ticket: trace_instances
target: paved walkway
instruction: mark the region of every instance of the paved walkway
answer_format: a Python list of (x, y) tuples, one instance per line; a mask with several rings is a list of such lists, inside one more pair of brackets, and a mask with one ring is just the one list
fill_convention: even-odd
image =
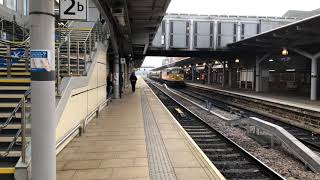
[(197, 83), (188, 82), (188, 84), (207, 87), (208, 88), (216, 89), (218, 90), (225, 91), (239, 95), (246, 96), (252, 98), (259, 99), (267, 101), (291, 106), (305, 109), (309, 109), (311, 110), (320, 112), (320, 102), (319, 100), (315, 101), (310, 101), (309, 97), (302, 97), (297, 95), (293, 95), (292, 93), (283, 94), (285, 93), (275, 93), (265, 92), (267, 93), (260, 92), (258, 93), (253, 91), (249, 91), (238, 89), (234, 89), (222, 88), (221, 86), (211, 85), (205, 85)]
[(85, 133), (82, 137), (77, 137), (58, 155), (57, 162), (57, 180), (87, 180), (91, 179), (118, 180), (138, 180), (159, 179), (200, 180), (219, 179), (219, 174), (215, 168), (205, 159), (182, 129), (171, 116), (155, 96), (142, 79), (139, 79), (136, 94), (129, 93), (120, 100), (114, 100), (111, 105), (101, 112), (99, 118), (93, 120), (89, 125)]

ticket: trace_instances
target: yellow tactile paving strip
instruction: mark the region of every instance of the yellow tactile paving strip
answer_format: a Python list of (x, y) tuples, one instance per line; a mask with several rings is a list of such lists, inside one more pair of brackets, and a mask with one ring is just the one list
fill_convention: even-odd
[[(57, 180), (89, 179), (120, 180), (145, 180), (150, 179), (145, 138), (144, 123), (141, 104), (141, 96), (138, 89), (135, 94), (126, 94), (123, 99), (113, 101), (110, 106), (102, 111), (99, 117), (90, 123), (88, 128), (83, 136), (75, 138), (58, 156), (57, 161)], [(196, 180), (215, 179), (210, 175), (210, 171), (206, 164), (202, 161), (200, 156), (195, 152), (195, 148), (190, 147), (188, 141), (178, 129), (171, 117), (154, 96), (151, 92), (146, 92), (151, 105), (150, 107), (154, 112), (159, 129), (178, 180)], [(142, 80), (138, 80), (138, 88), (146, 85)]]

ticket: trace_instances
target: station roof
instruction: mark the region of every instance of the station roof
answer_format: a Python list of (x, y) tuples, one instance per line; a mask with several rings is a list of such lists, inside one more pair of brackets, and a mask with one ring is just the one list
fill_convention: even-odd
[(171, 0), (95, 0), (97, 4), (99, 9), (108, 19), (113, 27), (114, 35), (117, 39), (118, 42), (117, 45), (121, 51), (122, 56), (131, 57), (136, 67), (140, 67), (142, 63), (145, 56), (146, 51), (149, 45), (153, 40), (160, 24), (165, 14), (169, 4)]
[(194, 64), (200, 64), (214, 61), (214, 59), (227, 60), (236, 57), (253, 57), (269, 53), (280, 53), (283, 48), (302, 51), (311, 54), (316, 54), (320, 52), (320, 14), (274, 29), (246, 39), (228, 45), (226, 49), (213, 51), (219, 56), (209, 56), (212, 58), (204, 58), (198, 57), (187, 58), (175, 63), (167, 65), (154, 69), (155, 70), (160, 70), (164, 69), (168, 67), (177, 66), (184, 66)]
[(196, 64), (194, 63), (201, 64), (209, 62), (211, 62), (215, 61), (211, 58), (206, 58), (194, 57), (190, 58), (188, 57), (186, 58), (181, 60), (177, 62), (166, 65), (153, 69), (152, 71), (156, 71), (165, 69), (171, 67), (182, 67), (187, 65)]
[(306, 52), (311, 54), (315, 54), (320, 52), (320, 14), (283, 26), (246, 39), (227, 45), (232, 50), (236, 50), (240, 51), (245, 50), (254, 53), (279, 52), (284, 48), (291, 49), (298, 49)]

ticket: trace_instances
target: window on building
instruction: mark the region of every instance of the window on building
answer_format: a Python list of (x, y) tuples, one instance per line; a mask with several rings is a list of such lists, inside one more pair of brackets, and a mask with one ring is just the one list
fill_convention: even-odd
[(23, 3), (24, 7), (24, 15), (27, 16), (29, 15), (29, 0), (24, 0), (24, 5)]
[(0, 0), (0, 5), (3, 5), (3, 0)]
[(17, 0), (7, 0), (6, 3), (7, 3), (7, 7), (15, 11), (17, 10)]

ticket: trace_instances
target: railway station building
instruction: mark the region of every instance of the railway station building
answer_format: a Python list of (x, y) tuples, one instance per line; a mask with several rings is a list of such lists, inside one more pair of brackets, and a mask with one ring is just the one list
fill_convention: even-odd
[[(145, 180), (188, 180), (201, 179), (220, 180), (236, 178), (263, 179), (282, 179), (296, 175), (298, 177), (319, 178), (320, 166), (319, 149), (320, 135), (319, 84), (320, 30), (320, 10), (308, 11), (289, 10), (283, 17), (262, 16), (214, 15), (180, 14), (166, 13), (171, 0), (0, 0), (0, 180), (76, 180), (80, 179)], [(135, 69), (149, 70), (154, 66), (141, 66), (146, 56), (167, 56), (162, 67), (152, 69), (157, 72), (172, 67), (182, 68), (186, 87), (199, 88), (193, 92), (205, 94), (203, 89), (218, 94), (217, 98), (225, 99), (224, 105), (241, 113), (231, 113), (220, 107), (217, 111), (212, 112), (216, 101), (204, 100), (201, 105), (185, 101), (186, 105), (173, 98), (175, 90), (146, 78), (139, 77), (135, 82)], [(256, 145), (266, 152), (275, 145), (284, 146), (292, 157), (288, 155), (279, 161), (292, 160), (293, 165), (284, 172), (278, 170), (284, 166), (275, 167), (267, 163), (271, 159), (265, 159), (244, 148), (240, 141), (224, 134), (225, 130), (239, 133), (239, 137), (245, 136), (243, 143), (257, 143), (249, 134), (253, 130), (268, 138), (268, 147)], [(238, 104), (254, 109), (255, 115), (288, 123), (293, 130), (281, 129), (273, 123), (242, 115), (241, 111), (248, 112)], [(219, 119), (216, 123), (204, 122), (204, 118)], [(242, 129), (232, 125), (239, 120), (247, 125), (240, 124)], [(200, 80), (201, 74), (205, 74), (206, 80), (204, 84)], [(216, 130), (212, 124), (217, 124), (225, 129)], [(274, 129), (267, 132), (265, 124)], [(136, 83), (136, 91), (131, 87)]]

